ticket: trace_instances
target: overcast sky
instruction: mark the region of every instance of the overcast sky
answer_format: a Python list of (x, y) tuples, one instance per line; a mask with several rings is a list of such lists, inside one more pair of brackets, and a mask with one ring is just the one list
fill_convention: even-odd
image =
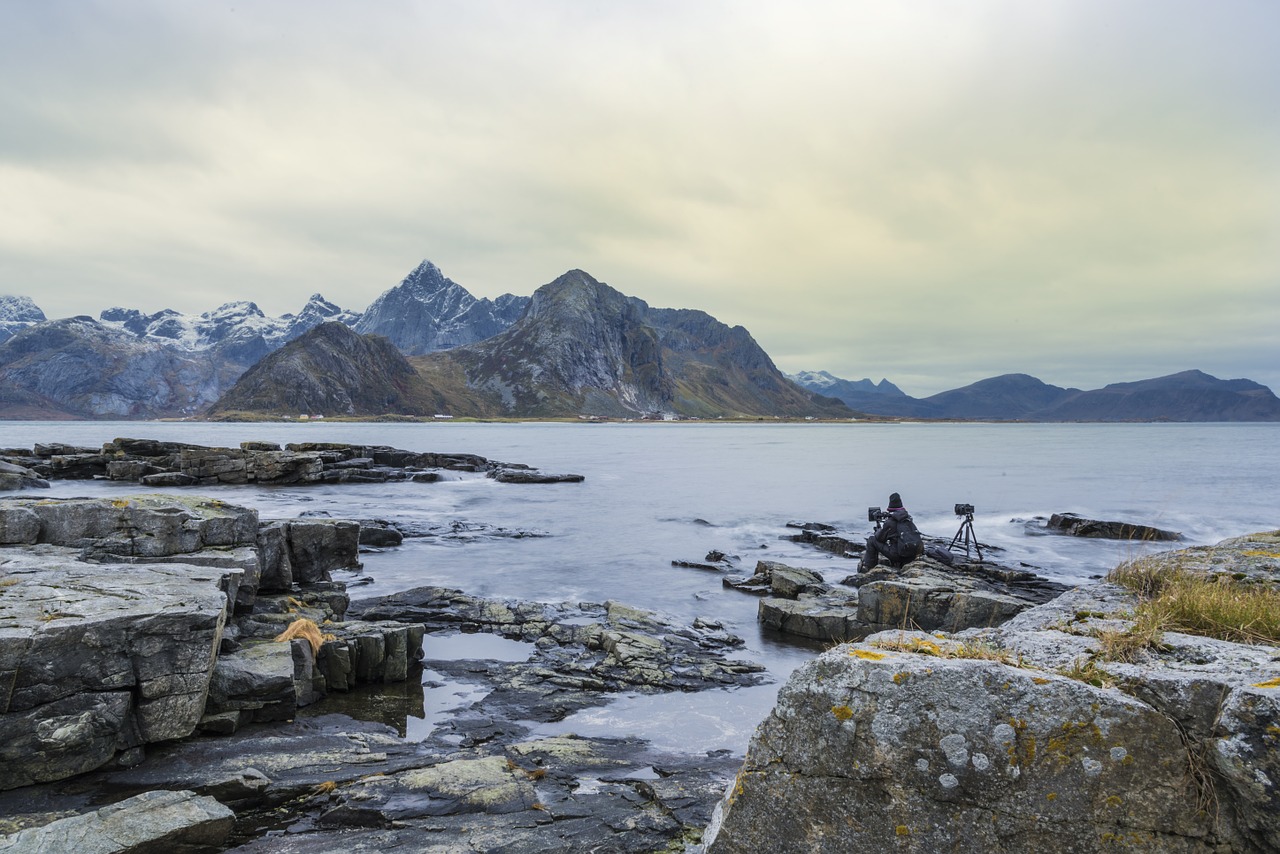
[(887, 377), (917, 397), (1011, 371), (1082, 389), (1197, 367), (1224, 378), (1249, 377), (1280, 391), (1280, 4), (1271, 0), (834, 0), (411, 2), (87, 2), (0, 2), (0, 292), (31, 295), (50, 317), (94, 314), (111, 305), (200, 313), (228, 300), (254, 299), (269, 315), (298, 310), (313, 291), (360, 311), (426, 257), (475, 295), (526, 294), (574, 267), (658, 307), (699, 308), (752, 333), (782, 370), (823, 369), (850, 379)]

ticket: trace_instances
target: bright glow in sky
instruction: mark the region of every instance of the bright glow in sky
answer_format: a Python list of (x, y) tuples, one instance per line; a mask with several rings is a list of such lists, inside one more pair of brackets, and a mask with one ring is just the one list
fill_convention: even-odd
[(191, 3), (133, 0), (48, 0), (0, 4), (0, 293), (28, 294), (53, 318), (118, 306), (200, 312), (232, 299), (253, 299), (271, 315), (298, 310), (315, 291), (359, 311), (426, 257), (475, 295), (526, 294), (574, 267), (658, 307), (694, 307), (749, 330), (783, 370), (822, 369), (851, 379), (887, 377), (917, 397), (1011, 371), (1082, 389), (1196, 368), (1226, 378), (1246, 376), (1280, 390), (1280, 5), (1271, 0), (912, 0), (694, 0), (637, 2), (429, 0)]

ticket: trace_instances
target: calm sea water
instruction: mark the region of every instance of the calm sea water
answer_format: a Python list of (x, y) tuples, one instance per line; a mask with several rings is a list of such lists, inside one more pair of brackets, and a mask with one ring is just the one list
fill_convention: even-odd
[[(834, 583), (855, 570), (851, 562), (783, 541), (787, 521), (822, 521), (857, 536), (870, 533), (865, 511), (898, 491), (924, 533), (950, 538), (958, 527), (954, 503), (976, 505), (975, 529), (982, 543), (1000, 547), (1001, 562), (1028, 564), (1050, 578), (1070, 583), (1086, 580), (1153, 546), (1028, 535), (1026, 519), (1058, 512), (1144, 523), (1183, 532), (1187, 544), (1209, 543), (1250, 532), (1280, 528), (1280, 424), (991, 425), (969, 424), (372, 424), (0, 423), (0, 448), (54, 441), (93, 446), (122, 435), (226, 446), (245, 441), (348, 441), (427, 451), (465, 452), (587, 477), (582, 484), (512, 485), (464, 475), (439, 483), (276, 488), (230, 487), (200, 491), (258, 509), (265, 519), (323, 510), (336, 517), (400, 519), (429, 523), (468, 522), (547, 534), (538, 538), (422, 539), (365, 558), (367, 585), (353, 590), (353, 596), (388, 593), (424, 584), (457, 587), (476, 595), (559, 601), (621, 601), (691, 620), (696, 616), (718, 619), (748, 642), (742, 656), (761, 661), (782, 678), (814, 651), (762, 633), (756, 623), (757, 598), (722, 588), (719, 574), (671, 566), (672, 559), (699, 560), (712, 548), (740, 557), (744, 570), (763, 557), (813, 569)], [(777, 684), (754, 689), (677, 697), (634, 697), (576, 716), (561, 727), (582, 733), (636, 732), (672, 747), (740, 750), (777, 693)], [(57, 482), (52, 495), (121, 495), (130, 489), (102, 482)]]

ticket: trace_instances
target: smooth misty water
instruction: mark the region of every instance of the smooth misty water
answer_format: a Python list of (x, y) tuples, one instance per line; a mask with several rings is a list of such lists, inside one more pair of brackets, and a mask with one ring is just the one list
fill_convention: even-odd
[[(274, 488), (227, 487), (200, 491), (259, 509), (264, 518), (290, 517), (310, 509), (339, 517), (401, 519), (432, 523), (464, 521), (545, 533), (545, 537), (451, 541), (422, 538), (365, 558), (365, 575), (373, 583), (352, 590), (353, 597), (382, 594), (426, 584), (457, 587), (476, 595), (560, 601), (622, 601), (691, 620), (697, 616), (719, 619), (748, 642), (744, 653), (782, 677), (813, 654), (812, 648), (762, 633), (756, 622), (757, 598), (722, 588), (718, 574), (670, 566), (673, 559), (700, 560), (711, 548), (740, 556), (745, 570), (763, 557), (815, 569), (833, 583), (854, 570), (852, 562), (782, 541), (786, 521), (831, 522), (850, 534), (867, 534), (866, 509), (898, 490), (925, 533), (950, 538), (959, 524), (951, 509), (958, 501), (976, 505), (975, 528), (982, 542), (1002, 547), (1001, 562), (1030, 564), (1046, 576), (1069, 583), (1084, 581), (1153, 546), (1028, 535), (1022, 520), (1061, 511), (1181, 530), (1190, 545), (1280, 526), (1280, 424), (983, 425), (979, 424), (320, 424), (0, 423), (0, 448), (54, 441), (93, 446), (121, 435), (227, 446), (244, 441), (352, 441), (424, 451), (466, 452), (587, 477), (582, 484), (513, 485), (465, 475), (441, 483)], [(777, 683), (762, 688), (676, 696), (623, 698), (609, 707), (575, 716), (556, 730), (596, 733), (636, 732), (664, 746), (743, 749), (753, 727), (772, 705)], [(52, 495), (120, 495), (128, 488), (99, 482), (57, 482)]]

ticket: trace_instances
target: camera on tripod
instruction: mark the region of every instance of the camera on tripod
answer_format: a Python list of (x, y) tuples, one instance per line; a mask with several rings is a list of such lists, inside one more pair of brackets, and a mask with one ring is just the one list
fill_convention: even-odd
[(953, 537), (949, 546), (949, 550), (954, 551), (961, 545), (967, 558), (969, 554), (971, 545), (976, 551), (979, 562), (983, 560), (982, 549), (973, 528), (973, 517), (975, 510), (973, 504), (963, 503), (958, 503), (953, 506), (955, 515), (963, 518), (959, 529)]
[(868, 521), (879, 523), (883, 521), (889, 517), (889, 513), (883, 510), (879, 507), (868, 507)]

